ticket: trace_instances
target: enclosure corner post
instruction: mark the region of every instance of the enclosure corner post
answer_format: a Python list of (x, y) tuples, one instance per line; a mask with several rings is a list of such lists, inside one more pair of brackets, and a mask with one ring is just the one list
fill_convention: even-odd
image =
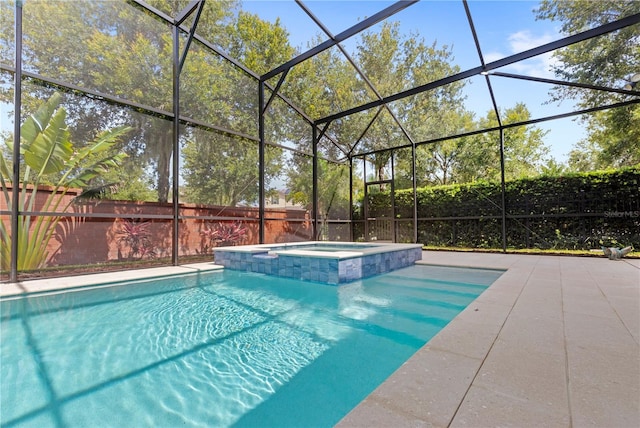
[(507, 245), (506, 242), (506, 196), (505, 173), (504, 144), (504, 130), (501, 126), (500, 131), (500, 154), (501, 176), (501, 195), (502, 225), (502, 249), (505, 254), (506, 252)]
[(180, 95), (179, 91), (180, 63), (180, 49), (179, 30), (178, 25), (173, 25), (173, 56), (172, 60), (173, 64), (173, 122), (172, 132), (173, 142), (173, 185), (172, 194), (173, 216), (172, 241), (172, 265), (177, 266), (179, 262), (178, 258), (179, 244), (179, 183), (178, 179), (179, 169), (179, 117), (180, 113), (179, 106)]
[(312, 209), (313, 213), (312, 220), (313, 221), (312, 228), (312, 232), (315, 241), (319, 238), (317, 233), (318, 229), (317, 224), (318, 226), (318, 138), (316, 124), (312, 125), (312, 150), (313, 156), (312, 179), (313, 186), (312, 187)]
[(351, 243), (355, 241), (355, 236), (354, 232), (353, 219), (353, 158), (349, 155), (349, 221), (350, 239)]
[(265, 103), (265, 98), (264, 93), (265, 85), (264, 81), (260, 80), (258, 90), (259, 104), (258, 115), (259, 147), (259, 172), (259, 238), (259, 244), (265, 244), (265, 125), (264, 121)]
[(18, 262), (18, 242), (19, 226), (18, 219), (19, 213), (18, 208), (18, 204), (20, 185), (20, 152), (21, 126), (22, 61), (22, 1), (16, 1), (15, 8), (15, 62), (14, 85), (14, 121), (13, 164), (11, 212), (11, 228), (9, 232), (11, 241), (10, 256), (10, 282), (17, 282)]
[(391, 214), (392, 242), (397, 243), (398, 241), (398, 227), (396, 215), (396, 209), (395, 186), (395, 170), (394, 166), (395, 162), (395, 151), (391, 149), (390, 163), (391, 161), (391, 178), (390, 182), (391, 204)]
[(418, 228), (418, 212), (417, 189), (416, 164), (416, 146), (414, 142), (411, 147), (412, 153), (412, 162), (411, 166), (412, 176), (412, 184), (413, 212), (413, 231), (414, 243), (419, 243)]
[(363, 194), (363, 206), (362, 217), (364, 225), (364, 241), (369, 241), (369, 220), (368, 222), (369, 214), (368, 193), (367, 178), (366, 159), (366, 155), (362, 157), (363, 167), (363, 185), (364, 189)]

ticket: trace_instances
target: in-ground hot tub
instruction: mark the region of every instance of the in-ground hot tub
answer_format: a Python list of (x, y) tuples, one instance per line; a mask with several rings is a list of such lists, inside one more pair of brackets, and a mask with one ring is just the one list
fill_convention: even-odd
[(340, 284), (383, 273), (411, 265), (422, 258), (422, 244), (372, 243), (352, 243), (321, 241), (306, 242), (279, 244), (267, 244), (229, 247), (219, 247), (214, 249), (215, 262), (229, 269), (261, 273), (296, 279), (322, 282), (332, 284)]

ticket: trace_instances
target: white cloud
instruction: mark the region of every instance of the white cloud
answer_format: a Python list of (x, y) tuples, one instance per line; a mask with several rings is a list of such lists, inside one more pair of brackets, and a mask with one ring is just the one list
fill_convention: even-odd
[(490, 52), (485, 54), (484, 55), (484, 59), (485, 63), (489, 63), (500, 59), (508, 55), (498, 52)]
[(509, 35), (508, 39), (509, 43), (512, 53), (524, 51), (550, 42), (554, 39), (550, 34), (546, 34), (539, 36), (535, 36), (528, 30), (523, 30)]
[[(522, 30), (509, 35), (508, 40), (508, 46), (509, 52), (505, 54), (498, 52), (492, 52), (485, 55), (485, 62), (490, 62), (510, 55), (528, 50), (550, 42), (556, 39), (554, 35), (550, 33), (539, 35), (532, 34), (530, 30)], [(512, 64), (506, 68), (516, 73), (531, 76), (549, 78), (553, 78), (552, 66), (556, 64), (551, 51), (517, 63)]]

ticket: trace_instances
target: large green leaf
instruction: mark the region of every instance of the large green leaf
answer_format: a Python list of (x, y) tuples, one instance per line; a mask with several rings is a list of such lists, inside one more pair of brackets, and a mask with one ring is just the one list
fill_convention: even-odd
[(62, 98), (60, 94), (56, 92), (34, 113), (27, 118), (21, 127), (21, 138), (23, 141), (22, 145), (29, 146), (48, 125), (52, 116), (60, 104)]
[(32, 141), (25, 140), (23, 143), (24, 157), (26, 164), (36, 171), (38, 171), (38, 176), (59, 172), (66, 168), (67, 163), (73, 154), (73, 147), (69, 139), (69, 132), (66, 126), (66, 111), (61, 108), (55, 111), (43, 131), (38, 133)]
[[(64, 183), (68, 187), (85, 187), (91, 179), (99, 176), (111, 168), (118, 168), (123, 160), (128, 156), (124, 153), (120, 153), (110, 156), (105, 156), (105, 152), (109, 151), (114, 145), (118, 143), (121, 137), (132, 129), (131, 127), (121, 126), (103, 132), (89, 145), (79, 150), (68, 166), (71, 170), (78, 170), (77, 174), (69, 177), (68, 181)], [(79, 171), (77, 166), (86, 159), (90, 158), (101, 152), (104, 157), (90, 165), (84, 165)]]
[(0, 177), (11, 180), (12, 178), (12, 174), (7, 164), (1, 151), (0, 152)]
[(119, 126), (103, 132), (98, 135), (91, 145), (85, 147), (78, 152), (78, 157), (83, 158), (91, 154), (97, 154), (108, 150), (112, 148), (114, 144), (118, 142), (121, 137), (132, 130), (132, 128), (127, 126)]
[(69, 181), (65, 184), (70, 187), (86, 187), (91, 179), (100, 176), (111, 168), (118, 168), (122, 162), (127, 156), (125, 153), (120, 153), (110, 157), (102, 159), (99, 161), (82, 169), (79, 175), (68, 180)]

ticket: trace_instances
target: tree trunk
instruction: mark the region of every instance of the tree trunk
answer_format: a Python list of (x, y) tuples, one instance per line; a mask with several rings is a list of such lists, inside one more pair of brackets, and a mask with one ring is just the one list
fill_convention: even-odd
[(157, 158), (157, 180), (158, 201), (162, 203), (168, 202), (168, 198), (171, 187), (170, 179), (171, 163), (172, 149), (173, 151), (172, 143), (171, 132), (162, 132), (156, 140), (158, 145), (157, 150), (158, 151)]

